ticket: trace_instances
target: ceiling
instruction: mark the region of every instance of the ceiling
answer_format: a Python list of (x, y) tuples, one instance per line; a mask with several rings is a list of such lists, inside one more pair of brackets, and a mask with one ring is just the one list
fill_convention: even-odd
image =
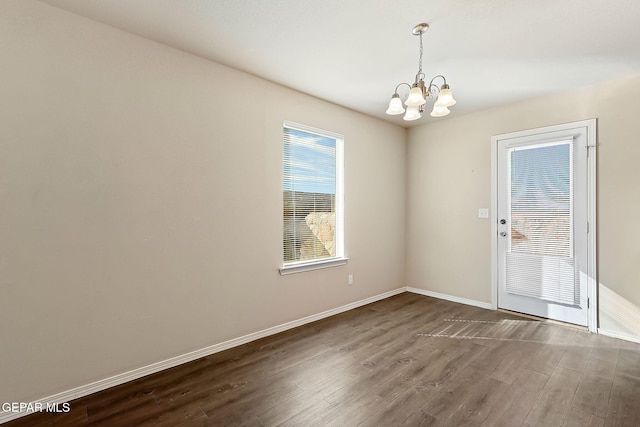
[(369, 115), (403, 126), (422, 124), (436, 119), (426, 117), (414, 122), (405, 122), (398, 116), (387, 116), (384, 112), (397, 83), (412, 83), (418, 68), (419, 39), (410, 32), (416, 23), (427, 22), (431, 27), (424, 35), (423, 69), (428, 79), (444, 73), (457, 101), (449, 117), (548, 93), (586, 86), (640, 72), (640, 1), (634, 0), (243, 0), (40, 0), (46, 3), (112, 26), (212, 60)]

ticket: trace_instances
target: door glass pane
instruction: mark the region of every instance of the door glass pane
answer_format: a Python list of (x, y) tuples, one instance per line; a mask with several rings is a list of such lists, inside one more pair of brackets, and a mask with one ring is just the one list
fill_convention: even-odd
[(568, 257), (572, 257), (572, 191), (571, 144), (566, 143), (515, 149), (511, 153), (511, 252)]
[(572, 140), (514, 148), (510, 152), (510, 222), (511, 226), (509, 249), (506, 254), (506, 290), (511, 293), (571, 305), (578, 304), (580, 297), (577, 283), (576, 264), (573, 255), (573, 173)]

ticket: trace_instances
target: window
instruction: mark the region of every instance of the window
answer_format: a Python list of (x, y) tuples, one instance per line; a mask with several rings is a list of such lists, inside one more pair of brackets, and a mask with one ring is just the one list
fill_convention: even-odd
[(344, 264), (343, 241), (344, 232), (343, 223), (343, 136), (297, 124), (285, 122), (283, 129), (283, 263), (280, 273), (285, 274)]

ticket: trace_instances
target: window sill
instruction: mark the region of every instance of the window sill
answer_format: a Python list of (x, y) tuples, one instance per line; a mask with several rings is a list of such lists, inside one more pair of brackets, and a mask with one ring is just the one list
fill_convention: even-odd
[(333, 267), (347, 264), (348, 258), (342, 257), (332, 258), (324, 260), (320, 260), (305, 262), (301, 262), (289, 264), (284, 266), (279, 269), (280, 275), (286, 275), (321, 269)]

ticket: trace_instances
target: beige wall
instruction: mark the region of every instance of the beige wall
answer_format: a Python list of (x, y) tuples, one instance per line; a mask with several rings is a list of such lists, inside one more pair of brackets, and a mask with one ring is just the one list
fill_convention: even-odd
[[(0, 2), (0, 292), (0, 402), (25, 401), (41, 398), (155, 362), (390, 291), (404, 285), (405, 130), (211, 62), (32, 1), (6, 0)], [(282, 126), (284, 119), (345, 134), (346, 254), (351, 258), (347, 266), (281, 277), (281, 182)], [(347, 274), (354, 274), (355, 284), (347, 287)]]
[(640, 210), (640, 181), (638, 123), (640, 115), (640, 74), (610, 82), (597, 87), (543, 97), (477, 113), (449, 118), (408, 131), (407, 160), (407, 285), (423, 289), (487, 303), (491, 302), (491, 286), (490, 221), (477, 218), (477, 208), (491, 206), (491, 136), (499, 134), (597, 117), (598, 134), (597, 191), (598, 261), (600, 304), (599, 309), (600, 327), (608, 331), (640, 337), (640, 222), (637, 217)]

